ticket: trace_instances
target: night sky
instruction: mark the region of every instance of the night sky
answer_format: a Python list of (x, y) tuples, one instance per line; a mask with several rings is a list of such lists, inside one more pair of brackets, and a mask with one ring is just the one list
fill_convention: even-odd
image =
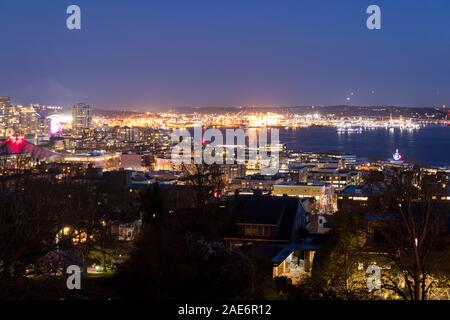
[[(90, 103), (96, 108), (119, 108), (142, 109), (167, 106), (257, 106), (328, 105), (344, 104), (365, 105), (437, 106), (450, 103), (450, 0), (320, 0), (159, 0), (102, 0), (39, 0), (0, 0), (0, 95), (10, 95), (16, 103), (62, 104), (67, 106), (80, 101)], [(66, 7), (71, 4), (80, 5), (82, 12), (82, 31), (69, 31), (66, 27)], [(371, 4), (378, 4), (382, 10), (382, 31), (371, 31), (366, 28), (366, 8)]]

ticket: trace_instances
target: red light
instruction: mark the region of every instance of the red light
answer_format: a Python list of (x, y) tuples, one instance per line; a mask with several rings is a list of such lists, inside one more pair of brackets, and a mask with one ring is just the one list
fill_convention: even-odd
[(9, 153), (15, 154), (20, 153), (27, 143), (24, 137), (22, 136), (11, 136), (4, 142), (8, 143), (8, 149)]
[(22, 136), (10, 136), (11, 143), (12, 142), (18, 144), (22, 143), (24, 139), (24, 137)]

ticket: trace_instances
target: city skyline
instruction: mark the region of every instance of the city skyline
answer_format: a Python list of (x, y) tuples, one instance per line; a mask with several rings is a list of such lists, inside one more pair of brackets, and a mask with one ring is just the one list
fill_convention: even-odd
[(205, 1), (146, 2), (135, 0), (126, 4), (118, 2), (106, 5), (84, 1), (76, 1), (81, 8), (82, 30), (67, 30), (65, 24), (69, 2), (55, 3), (5, 0), (0, 5), (0, 27), (2, 37), (9, 49), (2, 52), (0, 56), (4, 76), (0, 80), (1, 95), (10, 95), (17, 104), (37, 103), (68, 106), (83, 101), (93, 105), (94, 109), (118, 109), (149, 110), (153, 108), (195, 106), (241, 106), (272, 107), (306, 105), (395, 105), (413, 107), (429, 107), (447, 105), (450, 98), (450, 82), (448, 58), (450, 54), (450, 31), (447, 27), (450, 5), (447, 1), (420, 2), (402, 1), (376, 1), (382, 11), (382, 30), (368, 30), (366, 25), (368, 1), (323, 1), (316, 3), (301, 1), (286, 1), (284, 7), (271, 2), (252, 1), (234, 6), (233, 2), (212, 4)]
[[(91, 314), (82, 308), (102, 300), (99, 310), (129, 317), (142, 306), (140, 313), (187, 319), (281, 315), (322, 316), (322, 309), (336, 309), (338, 301), (362, 301), (366, 309), (376, 301), (450, 301), (450, 35), (450, 0), (371, 0), (228, 0), (224, 1), (196, 0), (60, 1), (0, 0), (0, 238), (0, 301), (12, 301), (13, 314), (42, 305), (61, 318), (75, 306), (80, 318)], [(32, 301), (33, 307), (20, 309), (16, 301)], [(328, 301), (333, 301), (333, 308), (320, 308)]]

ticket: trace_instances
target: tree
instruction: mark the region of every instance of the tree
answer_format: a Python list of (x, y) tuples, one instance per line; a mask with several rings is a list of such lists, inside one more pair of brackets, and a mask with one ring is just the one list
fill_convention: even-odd
[(332, 225), (332, 232), (323, 249), (316, 253), (313, 268), (312, 277), (303, 284), (302, 288), (305, 292), (309, 292), (308, 298), (320, 299), (347, 300), (355, 300), (371, 298), (371, 293), (368, 291), (366, 279), (365, 270), (358, 270), (358, 264), (364, 262), (364, 253), (362, 249), (362, 215), (356, 212), (339, 212), (334, 215)]
[(182, 168), (184, 179), (188, 185), (192, 185), (195, 189), (196, 198), (195, 201), (198, 212), (202, 215), (204, 214), (208, 199), (209, 199), (214, 191), (221, 191), (224, 185), (222, 177), (218, 165), (199, 164), (195, 164), (191, 165), (182, 164)]
[(149, 224), (156, 225), (160, 224), (163, 220), (165, 214), (163, 206), (163, 202), (164, 200), (163, 196), (162, 191), (158, 183), (154, 183), (151, 188), (147, 189), (143, 194), (141, 198), (141, 205), (143, 213), (143, 225), (147, 225)]
[(433, 288), (438, 281), (432, 278), (440, 262), (449, 259), (447, 248), (449, 244), (447, 232), (449, 209), (448, 205), (436, 202), (433, 196), (440, 186), (437, 182), (424, 179), (420, 170), (416, 168), (415, 170), (394, 174), (389, 177), (394, 202), (389, 206), (398, 208), (394, 211), (398, 216), (397, 221), (386, 224), (382, 232), (385, 243), (384, 252), (395, 267), (394, 272), (385, 273), (383, 279), (385, 288), (394, 292), (399, 296), (405, 299), (418, 300), (428, 300)]
[(120, 270), (117, 279), (117, 285), (124, 297), (139, 298), (166, 299), (182, 298), (199, 299), (245, 299), (248, 295), (249, 282), (250, 276), (249, 259), (237, 251), (227, 246), (218, 239), (209, 239), (197, 232), (195, 216), (186, 215), (180, 216), (172, 216), (162, 221), (158, 228), (154, 228), (147, 226), (130, 257)]
[(24, 287), (29, 282), (26, 277), (29, 267), (37, 264), (43, 256), (55, 249), (55, 239), (61, 220), (61, 213), (57, 201), (48, 201), (52, 196), (57, 194), (58, 188), (53, 182), (45, 179), (35, 179), (29, 175), (25, 175), (12, 180), (4, 181), (3, 187), (6, 183), (8, 188), (2, 188), (0, 195), (0, 296), (5, 298), (18, 297), (26, 291)]

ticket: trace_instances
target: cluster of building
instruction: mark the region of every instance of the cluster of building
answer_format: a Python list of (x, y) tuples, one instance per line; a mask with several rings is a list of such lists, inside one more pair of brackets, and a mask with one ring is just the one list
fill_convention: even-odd
[(4, 96), (0, 96), (0, 137), (7, 137), (15, 133), (19, 133), (24, 136), (41, 136), (48, 135), (51, 129), (51, 116), (62, 111), (64, 107), (58, 106), (50, 106), (35, 104), (25, 105), (16, 105), (11, 103), (10, 97)]
[(246, 109), (238, 109), (233, 111), (219, 112), (213, 110), (210, 112), (201, 112), (194, 110), (189, 112), (181, 111), (175, 111), (152, 113), (141, 113), (137, 114), (100, 116), (95, 119), (96, 122), (113, 126), (143, 127), (162, 128), (189, 128), (199, 126), (210, 127), (233, 128), (265, 128), (270, 127), (293, 128), (298, 128), (314, 126), (332, 126), (337, 128), (338, 132), (377, 128), (394, 128), (417, 129), (427, 123), (440, 123), (440, 119), (418, 117), (388, 116), (369, 116), (341, 115), (339, 116), (334, 113), (319, 113), (313, 109), (307, 113), (301, 113), (294, 110), (286, 109), (280, 112)]
[[(279, 171), (272, 175), (263, 175), (259, 164), (251, 161), (239, 164), (220, 164), (213, 166), (222, 182), (209, 198), (227, 212), (236, 216), (236, 232), (227, 236), (224, 240), (231, 245), (244, 250), (250, 246), (264, 259), (268, 262), (273, 276), (285, 276), (297, 283), (310, 274), (315, 252), (320, 249), (322, 236), (330, 231), (333, 216), (338, 210), (361, 209), (376, 200), (384, 191), (382, 183), (376, 188), (366, 186), (367, 172), (381, 172), (395, 168), (409, 169), (409, 165), (400, 161), (370, 163), (360, 160), (354, 155), (331, 153), (294, 152), (281, 147), (279, 154)], [(44, 107), (37, 106), (23, 107), (11, 105), (8, 98), (0, 97), (0, 114), (1, 134), (5, 139), (0, 148), (2, 175), (8, 174), (6, 167), (15, 170), (26, 170), (38, 174), (54, 174), (60, 178), (96, 179), (104, 182), (108, 187), (127, 191), (138, 199), (144, 191), (158, 184), (167, 200), (164, 205), (169, 213), (192, 208), (189, 199), (194, 187), (186, 183), (186, 173), (180, 165), (170, 159), (171, 142), (170, 131), (163, 128), (169, 124), (178, 127), (186, 126), (182, 117), (175, 116), (170, 119), (177, 124), (165, 120), (166, 114), (151, 118), (161, 124), (157, 127), (142, 123), (138, 127), (134, 121), (144, 121), (135, 117), (132, 123), (127, 123), (105, 119), (95, 121), (91, 106), (84, 104), (73, 105), (71, 123), (66, 127), (46, 123), (50, 115), (44, 116), (44, 122), (39, 115)], [(129, 214), (115, 214), (112, 225), (118, 241), (133, 241), (141, 225), (139, 207)], [(445, 182), (440, 194), (435, 194), (436, 200), (450, 202), (449, 171), (427, 168), (429, 174), (443, 174)], [(269, 118), (259, 117), (243, 117), (263, 125), (277, 125), (278, 117), (270, 114)], [(217, 125), (235, 124), (229, 114), (215, 120)], [(27, 139), (28, 134), (48, 137), (45, 142)], [(52, 113), (60, 110), (54, 108), (45, 108)], [(197, 123), (195, 119), (190, 118), (191, 124)]]

